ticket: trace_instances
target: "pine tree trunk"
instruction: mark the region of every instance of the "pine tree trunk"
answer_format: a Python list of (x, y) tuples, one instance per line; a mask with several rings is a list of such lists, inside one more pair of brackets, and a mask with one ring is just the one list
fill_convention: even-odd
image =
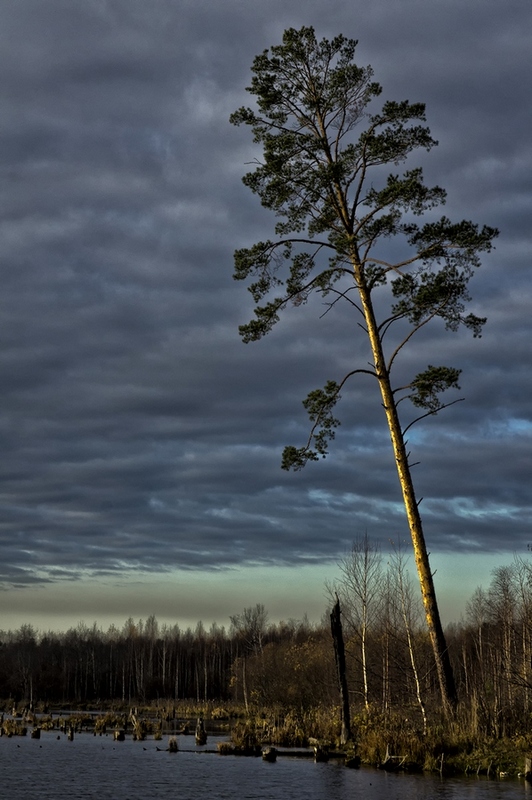
[(434, 655), (443, 706), (446, 713), (452, 712), (457, 703), (456, 686), (439, 612), (424, 534), (400, 421), (380, 338), (369, 291), (357, 255), (353, 259), (354, 274), (358, 287), (374, 361), (375, 372), (378, 379), (384, 408), (387, 420), (408, 523), (411, 535), (427, 625)]

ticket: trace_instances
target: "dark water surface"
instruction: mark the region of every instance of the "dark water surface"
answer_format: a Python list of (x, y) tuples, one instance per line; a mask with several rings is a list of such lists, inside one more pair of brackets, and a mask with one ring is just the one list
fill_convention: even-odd
[[(114, 742), (111, 736), (94, 736), (88, 733), (78, 734), (72, 742), (54, 732), (42, 732), (40, 740), (24, 737), (0, 738), (0, 797), (39, 800), (66, 798), (92, 798), (120, 800), (144, 800), (148, 798), (183, 798), (187, 800), (222, 800), (226, 798), (242, 800), (284, 800), (288, 798), (314, 800), (457, 800), (532, 800), (532, 786), (519, 780), (447, 779), (425, 775), (395, 775), (371, 769), (349, 770), (339, 763), (317, 764), (312, 760), (281, 757), (273, 765), (258, 758), (247, 758), (204, 753), (205, 748), (195, 748), (193, 737), (178, 737), (180, 752), (174, 755), (156, 748), (167, 748), (167, 737), (160, 742), (154, 740)], [(210, 737), (207, 749), (214, 749), (217, 742)]]

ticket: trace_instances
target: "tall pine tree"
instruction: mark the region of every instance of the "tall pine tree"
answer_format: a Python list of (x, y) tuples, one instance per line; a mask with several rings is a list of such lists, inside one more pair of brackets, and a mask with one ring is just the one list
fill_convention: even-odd
[[(442, 391), (458, 387), (460, 369), (433, 364), (401, 386), (395, 385), (393, 369), (404, 347), (412, 345), (413, 336), (428, 323), (439, 318), (450, 332), (465, 327), (478, 337), (486, 320), (466, 311), (469, 279), (480, 263), (479, 254), (490, 250), (497, 230), (467, 221), (453, 222), (444, 216), (419, 223), (418, 218), (445, 202), (445, 191), (438, 186), (426, 187), (420, 167), (382, 177), (382, 166), (403, 164), (413, 151), (437, 145), (425, 123), (424, 104), (386, 101), (377, 112), (372, 111), (382, 90), (369, 67), (359, 67), (353, 62), (357, 42), (342, 36), (318, 41), (312, 27), (285, 30), (282, 43), (254, 58), (250, 91), (256, 97), (256, 110), (241, 108), (230, 117), (233, 124), (251, 126), (255, 142), (263, 146), (263, 157), (242, 180), (279, 219), (274, 238), (235, 252), (235, 279), (253, 279), (249, 288), (256, 304), (254, 319), (239, 328), (244, 342), (256, 341), (270, 331), (287, 305), (304, 303), (311, 293), (318, 292), (332, 305), (344, 299), (352, 308), (355, 322), (365, 331), (371, 352), (371, 363), (311, 392), (304, 402), (312, 426), (307, 444), (284, 448), (282, 467), (300, 469), (309, 461), (324, 457), (339, 421), (333, 414), (343, 386), (357, 373), (368, 373), (376, 380), (387, 422), (413, 546), (444, 707), (450, 710), (456, 703), (456, 689), (438, 609), (430, 565), (398, 405), (407, 398), (420, 410), (417, 420), (443, 409)], [(400, 260), (390, 261), (390, 237), (401, 239)], [(374, 300), (387, 292), (389, 301), (385, 314), (376, 314), (383, 304)]]

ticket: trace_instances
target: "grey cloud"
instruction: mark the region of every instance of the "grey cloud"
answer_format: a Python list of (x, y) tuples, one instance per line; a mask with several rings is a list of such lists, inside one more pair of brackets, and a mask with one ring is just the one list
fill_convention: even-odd
[(530, 106), (522, 96), (530, 49), (525, 35), (532, 13), (526, 0), (514, 0), (488, 12), (482, 2), (374, 4), (268, 2), (251, 4), (127, 0), (85, 2), (19, 0), (4, 3), (0, 11), (0, 67), (3, 77), (2, 181), (0, 347), (2, 461), (0, 470), (2, 581), (15, 585), (59, 581), (86, 574), (119, 576), (128, 567), (145, 571), (216, 569), (247, 563), (302, 563), (335, 558), (363, 530), (383, 541), (406, 532), (380, 404), (368, 377), (351, 383), (338, 410), (343, 421), (329, 459), (292, 476), (278, 469), (283, 444), (302, 444), (309, 432), (301, 401), (310, 390), (368, 360), (363, 341), (345, 311), (327, 314), (320, 300), (290, 311), (265, 341), (243, 346), (236, 328), (252, 316), (252, 301), (242, 284), (232, 283), (232, 250), (269, 236), (275, 221), (239, 182), (255, 152), (247, 131), (229, 126), (228, 113), (246, 102), (252, 56), (276, 42), (287, 25), (313, 24), (323, 36), (341, 32), (359, 38), (360, 63), (372, 63), (387, 96), (426, 101), (428, 120), (441, 145), (420, 159), (429, 179), (449, 189), (446, 213), (500, 226), (502, 237), (471, 285), (476, 309), (490, 318), (480, 342), (433, 328), (403, 358), (405, 376), (437, 359), (462, 367), (462, 402), (413, 430), (411, 439), (431, 549), (500, 549), (501, 530), (509, 549), (518, 548), (527, 534), (530, 415), (528, 254), (530, 250)]

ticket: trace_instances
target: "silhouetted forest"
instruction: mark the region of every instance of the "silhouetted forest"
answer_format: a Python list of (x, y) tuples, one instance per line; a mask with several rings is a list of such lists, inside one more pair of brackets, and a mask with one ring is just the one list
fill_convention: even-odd
[[(338, 688), (328, 613), (318, 625), (305, 620), (269, 623), (267, 610), (259, 603), (232, 617), (228, 629), (214, 624), (207, 630), (200, 621), (194, 630), (159, 624), (153, 615), (144, 621), (127, 620), (122, 628), (79, 625), (63, 633), (41, 633), (26, 624), (16, 631), (0, 633), (0, 684), (3, 704), (72, 704), (89, 706), (191, 700), (197, 703), (236, 703), (255, 713), (262, 708), (305, 711), (339, 706)], [(399, 712), (414, 720), (419, 730), (438, 717), (441, 704), (434, 661), (418, 600), (419, 589), (408, 576), (403, 555), (396, 553), (385, 559), (364, 539), (341, 564), (339, 581), (328, 589), (341, 600), (348, 666), (348, 685), (353, 713), (369, 712), (381, 715)], [(512, 564), (495, 569), (488, 590), (476, 589), (467, 605), (462, 621), (447, 627), (447, 638), (459, 693), (461, 719), (470, 731), (496, 737), (529, 731), (532, 707), (532, 564), (516, 558)]]

